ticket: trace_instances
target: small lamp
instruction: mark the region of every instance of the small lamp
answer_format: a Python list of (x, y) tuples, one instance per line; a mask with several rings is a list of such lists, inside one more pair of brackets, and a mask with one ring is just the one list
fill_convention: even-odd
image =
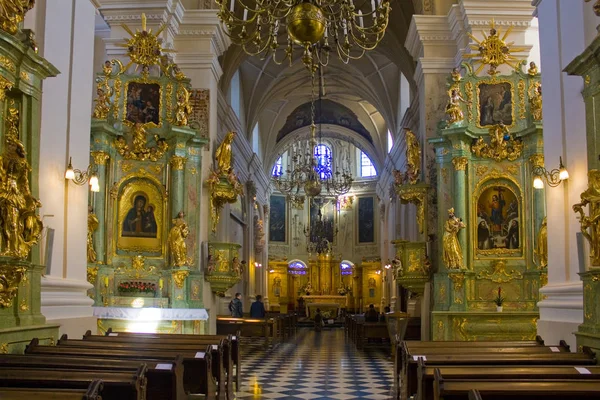
[(69, 180), (80, 186), (86, 184), (84, 183), (89, 183), (91, 192), (99, 192), (100, 190), (99, 182), (98, 177), (96, 174), (96, 168), (95, 164), (90, 164), (84, 172), (78, 169), (74, 169), (72, 165), (72, 159), (70, 156), (69, 161), (67, 168), (65, 172), (65, 179)]
[(536, 189), (544, 189), (544, 183), (542, 178), (544, 178), (549, 186), (554, 187), (558, 186), (563, 181), (569, 179), (569, 175), (567, 170), (562, 161), (562, 157), (559, 157), (559, 166), (557, 169), (553, 169), (549, 171), (545, 169), (542, 165), (535, 166), (533, 169), (534, 178), (533, 183), (533, 187)]

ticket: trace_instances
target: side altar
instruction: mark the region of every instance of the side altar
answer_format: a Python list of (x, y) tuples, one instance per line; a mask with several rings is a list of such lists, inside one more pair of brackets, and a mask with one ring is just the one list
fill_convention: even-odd
[(201, 130), (192, 124), (196, 106), (203, 107), (200, 94), (191, 89), (189, 80), (163, 51), (156, 33), (146, 27), (146, 19), (143, 14), (141, 30), (125, 29), (132, 36), (124, 42), (129, 60), (106, 61), (103, 70), (96, 79), (97, 96), (92, 117), (91, 148), (91, 167), (98, 179), (98, 190), (90, 198), (88, 222), (88, 279), (94, 286), (90, 294), (94, 299), (99, 332), (108, 328), (179, 333), (205, 333), (204, 322), (208, 317), (203, 304), (204, 274), (201, 267), (201, 250), (196, 238), (200, 237), (201, 208), (198, 194), (203, 183), (200, 175), (203, 147), (209, 142)]
[[(532, 184), (544, 171), (540, 75), (534, 62), (526, 66), (510, 53), (516, 50), (504, 42), (505, 34), (498, 31), (492, 23), (489, 33), (472, 45), (474, 63), (464, 63), (449, 74), (446, 120), (440, 123), (437, 137), (428, 140), (436, 151), (437, 177), (438, 237), (440, 242), (433, 263), (437, 266), (434, 278), (434, 304), (431, 327), (433, 340), (515, 340), (534, 339), (537, 329), (539, 288), (547, 282), (547, 255), (544, 188), (534, 189)], [(499, 67), (510, 66), (511, 74), (501, 74)]]

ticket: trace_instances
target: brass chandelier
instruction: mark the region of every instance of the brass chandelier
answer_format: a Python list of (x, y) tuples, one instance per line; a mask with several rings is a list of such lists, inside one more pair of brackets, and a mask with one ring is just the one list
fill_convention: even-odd
[[(310, 254), (329, 254), (333, 252), (333, 244), (332, 240), (338, 235), (338, 229), (334, 227), (334, 221), (323, 218), (322, 208), (324, 208), (330, 202), (322, 198), (311, 199), (311, 204), (318, 208), (318, 212), (314, 221), (309, 217), (309, 226), (304, 228), (304, 233), (307, 238), (306, 252)], [(311, 207), (309, 207), (309, 216), (311, 213)]]
[[(287, 58), (292, 65), (294, 45), (299, 46), (303, 49), (302, 61), (308, 69), (314, 71), (318, 65), (327, 65), (331, 51), (336, 51), (339, 59), (346, 63), (351, 59), (360, 59), (366, 51), (375, 49), (384, 36), (388, 24), (390, 9), (390, 0), (364, 0), (355, 6), (355, 0), (215, 0), (219, 7), (218, 15), (233, 43), (240, 45), (247, 54), (254, 56), (260, 54), (263, 60), (271, 54), (275, 63), (282, 64)], [(286, 33), (287, 41), (283, 58), (278, 59), (276, 53), (280, 46), (279, 37), (280, 33)]]
[[(295, 154), (290, 155), (290, 163), (284, 174), (281, 167), (273, 172), (273, 179), (279, 191), (288, 196), (294, 196), (303, 193), (310, 198), (319, 197), (336, 197), (346, 194), (351, 188), (353, 180), (352, 173), (348, 170), (339, 166), (334, 169), (331, 153), (322, 153), (316, 135), (317, 127), (315, 123), (315, 78), (313, 73), (312, 76), (311, 119), (309, 144), (303, 150), (302, 146)], [(320, 87), (319, 96), (319, 115), (321, 118), (321, 97), (322, 91)], [(319, 139), (322, 139), (321, 123), (319, 123)]]

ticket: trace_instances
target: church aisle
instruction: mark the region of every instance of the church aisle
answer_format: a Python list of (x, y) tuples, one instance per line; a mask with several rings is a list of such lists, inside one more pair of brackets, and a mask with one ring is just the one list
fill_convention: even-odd
[(345, 337), (344, 330), (339, 328), (317, 332), (311, 329), (299, 329), (296, 336), (267, 349), (249, 339), (242, 342), (242, 390), (236, 393), (236, 399), (356, 399), (389, 399), (392, 385), (393, 365), (385, 353), (389, 347), (367, 349), (360, 351)]

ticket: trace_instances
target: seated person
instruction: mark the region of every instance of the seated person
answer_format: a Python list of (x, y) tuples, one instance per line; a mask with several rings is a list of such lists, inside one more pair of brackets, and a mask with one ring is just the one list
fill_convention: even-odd
[(316, 313), (314, 317), (315, 329), (317, 332), (321, 331), (324, 322), (323, 320), (320, 309), (318, 307), (316, 310)]
[(260, 295), (256, 295), (256, 301), (251, 305), (250, 312), (250, 317), (252, 318), (256, 318), (261, 319), (265, 318), (266, 314), (265, 308), (263, 303), (262, 302), (262, 296)]
[(379, 322), (383, 322), (384, 324), (386, 321), (386, 315), (388, 312), (389, 314), (391, 310), (389, 306), (387, 306), (384, 308), (384, 312), (380, 314), (379, 318)]
[(377, 311), (375, 309), (373, 304), (370, 304), (368, 309), (365, 313), (364, 316), (365, 318), (365, 322), (378, 322), (379, 320), (379, 315)]

